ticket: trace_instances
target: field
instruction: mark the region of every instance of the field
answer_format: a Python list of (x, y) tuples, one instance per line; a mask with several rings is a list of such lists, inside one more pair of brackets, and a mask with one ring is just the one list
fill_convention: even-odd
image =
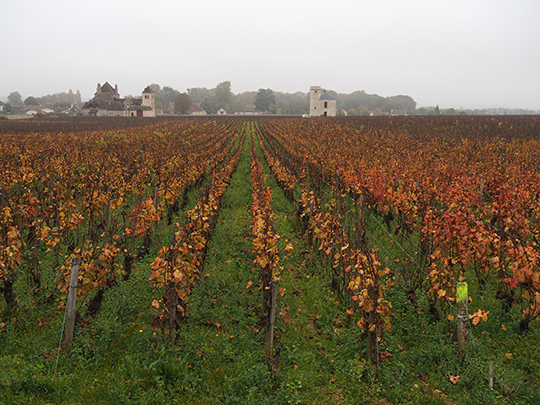
[[(206, 117), (197, 119), (68, 119), (0, 121), (0, 404), (540, 404), (540, 119), (534, 116), (460, 117), (369, 117), (327, 119)], [(75, 312), (68, 310), (68, 293), (77, 298)], [(73, 344), (64, 336), (74, 321)], [(70, 273), (78, 268), (78, 280), (70, 282)]]

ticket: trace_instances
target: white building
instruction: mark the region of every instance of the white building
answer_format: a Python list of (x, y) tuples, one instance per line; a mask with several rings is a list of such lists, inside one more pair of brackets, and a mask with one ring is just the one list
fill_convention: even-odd
[(337, 115), (337, 99), (328, 93), (319, 86), (310, 86), (310, 111), (309, 116), (312, 117), (328, 116), (333, 117)]

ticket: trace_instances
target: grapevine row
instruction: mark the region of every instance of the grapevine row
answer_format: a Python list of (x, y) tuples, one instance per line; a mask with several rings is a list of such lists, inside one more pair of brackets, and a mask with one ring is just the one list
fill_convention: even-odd
[(161, 247), (151, 267), (153, 272), (148, 280), (153, 283), (155, 289), (162, 293), (161, 299), (153, 301), (152, 305), (161, 312), (157, 319), (162, 328), (168, 327), (170, 339), (174, 342), (175, 336), (174, 331), (178, 329), (185, 317), (190, 294), (200, 275), (200, 269), (203, 263), (212, 228), (219, 213), (222, 197), (238, 164), (245, 136), (243, 135), (236, 148), (225, 160), (220, 170), (213, 174), (211, 184), (205, 191), (193, 209), (187, 212), (186, 223), (179, 227), (175, 233), (173, 242)]

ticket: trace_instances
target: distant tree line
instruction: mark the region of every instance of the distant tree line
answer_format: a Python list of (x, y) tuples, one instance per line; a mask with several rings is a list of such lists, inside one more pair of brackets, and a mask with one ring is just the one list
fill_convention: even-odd
[(540, 110), (534, 111), (535, 110), (523, 109), (497, 108), (473, 109), (458, 109), (450, 108), (448, 109), (442, 109), (441, 112), (442, 115), (535, 115), (540, 114)]
[(53, 105), (59, 103), (73, 104), (75, 105), (81, 102), (81, 94), (78, 89), (75, 94), (70, 88), (69, 91), (60, 93), (50, 94), (40, 97), (28, 96), (23, 100), (21, 93), (17, 91), (12, 92), (8, 95), (7, 100), (9, 106), (20, 106), (24, 105), (28, 106)]
[[(278, 92), (269, 88), (233, 94), (231, 81), (224, 81), (209, 89), (203, 87), (189, 88), (183, 93), (169, 86), (161, 86), (155, 83), (150, 85), (155, 94), (156, 109), (160, 109), (167, 113), (186, 114), (193, 104), (197, 104), (209, 114), (215, 114), (222, 108), (229, 114), (239, 111), (259, 110), (263, 112), (275, 114), (298, 115), (309, 113), (309, 94), (301, 92), (291, 93)], [(369, 94), (362, 90), (346, 94), (328, 90), (327, 92), (337, 99), (338, 114), (352, 116), (377, 116), (388, 115), (394, 110), (404, 110), (407, 115), (525, 115), (540, 114), (540, 111), (521, 109), (496, 108), (478, 109), (458, 109), (452, 108), (442, 109), (438, 106), (422, 107), (417, 108), (417, 103), (411, 96), (401, 95), (385, 97), (375, 94)], [(40, 97), (29, 96), (24, 101), (19, 91), (11, 92), (8, 97), (8, 104), (4, 110), (9, 111), (11, 106), (26, 105), (49, 105), (59, 103), (72, 103), (76, 104), (81, 102), (81, 94), (78, 89), (74, 94), (71, 89), (67, 92), (56, 93)]]
[(437, 106), (433, 107), (421, 107), (416, 109), (413, 113), (415, 115), (443, 115), (447, 116), (462, 115), (536, 115), (540, 114), (540, 111), (536, 111), (527, 109), (494, 108), (476, 109), (450, 108), (442, 109)]
[(345, 112), (349, 115), (371, 115), (372, 111), (374, 115), (390, 114), (392, 110), (405, 110), (408, 115), (414, 112), (417, 104), (412, 97), (405, 95), (401, 95), (386, 97), (380, 96), (376, 94), (367, 94), (364, 90), (358, 91), (348, 94), (337, 93), (331, 90), (327, 92), (336, 98), (338, 110)]

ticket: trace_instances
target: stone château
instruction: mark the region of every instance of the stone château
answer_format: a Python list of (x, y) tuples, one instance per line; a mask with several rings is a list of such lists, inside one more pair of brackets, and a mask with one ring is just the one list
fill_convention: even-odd
[(83, 115), (94, 116), (111, 116), (134, 117), (155, 117), (155, 95), (153, 90), (148, 86), (144, 89), (140, 98), (131, 97), (125, 98), (120, 98), (117, 85), (113, 88), (107, 81), (104, 85), (97, 84), (97, 88), (93, 98), (82, 107)]

